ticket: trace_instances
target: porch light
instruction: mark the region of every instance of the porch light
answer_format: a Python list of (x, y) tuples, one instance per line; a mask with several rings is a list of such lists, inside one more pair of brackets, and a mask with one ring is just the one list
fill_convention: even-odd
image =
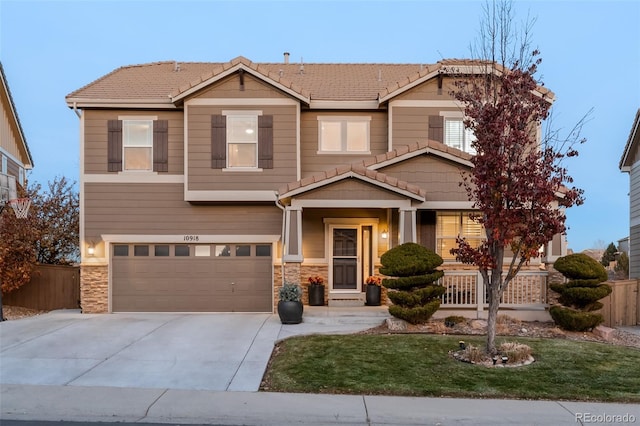
[(94, 256), (95, 252), (95, 248), (93, 243), (92, 243), (88, 246), (87, 251), (88, 255), (90, 256)]
[(381, 236), (382, 239), (387, 239), (388, 237), (388, 231), (385, 229), (386, 230), (382, 231)]

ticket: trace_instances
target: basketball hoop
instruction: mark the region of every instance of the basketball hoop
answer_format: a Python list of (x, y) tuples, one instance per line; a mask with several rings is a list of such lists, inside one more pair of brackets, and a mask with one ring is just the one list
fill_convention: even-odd
[(16, 218), (23, 219), (27, 218), (28, 211), (30, 207), (31, 201), (29, 198), (21, 198), (17, 199), (9, 200), (9, 203), (15, 212)]

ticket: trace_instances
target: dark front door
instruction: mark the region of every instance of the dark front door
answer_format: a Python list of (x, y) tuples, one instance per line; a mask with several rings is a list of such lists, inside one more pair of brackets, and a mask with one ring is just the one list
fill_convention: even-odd
[(358, 290), (358, 227), (352, 228), (333, 228), (333, 251), (332, 255), (333, 267), (333, 290)]

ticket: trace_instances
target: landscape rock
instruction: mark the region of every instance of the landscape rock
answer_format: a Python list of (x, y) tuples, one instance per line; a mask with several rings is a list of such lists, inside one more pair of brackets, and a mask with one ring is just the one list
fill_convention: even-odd
[(611, 328), (601, 325), (596, 327), (593, 331), (594, 334), (600, 337), (606, 341), (612, 341), (613, 339), (613, 334), (615, 330)]
[(387, 328), (391, 331), (402, 331), (407, 330), (409, 324), (405, 321), (394, 317), (395, 318), (387, 318), (386, 321)]
[(486, 329), (487, 325), (487, 320), (475, 319), (469, 322), (470, 327), (475, 330), (481, 330)]

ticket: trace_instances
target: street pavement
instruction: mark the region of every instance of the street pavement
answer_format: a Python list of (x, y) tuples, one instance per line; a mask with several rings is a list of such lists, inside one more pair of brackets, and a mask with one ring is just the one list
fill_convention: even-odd
[(0, 424), (5, 420), (28, 420), (243, 425), (424, 425), (428, 424), (509, 425), (615, 424), (640, 423), (640, 408), (636, 405), (575, 402), (398, 397), (366, 395), (329, 395), (256, 392), (276, 340), (300, 334), (321, 333), (352, 333), (378, 325), (388, 316), (383, 307), (355, 311), (345, 308), (305, 307), (305, 321), (298, 325), (281, 325), (277, 315), (265, 314), (125, 314), (97, 315), (81, 314), (75, 311), (58, 311), (41, 316), (0, 323)]

